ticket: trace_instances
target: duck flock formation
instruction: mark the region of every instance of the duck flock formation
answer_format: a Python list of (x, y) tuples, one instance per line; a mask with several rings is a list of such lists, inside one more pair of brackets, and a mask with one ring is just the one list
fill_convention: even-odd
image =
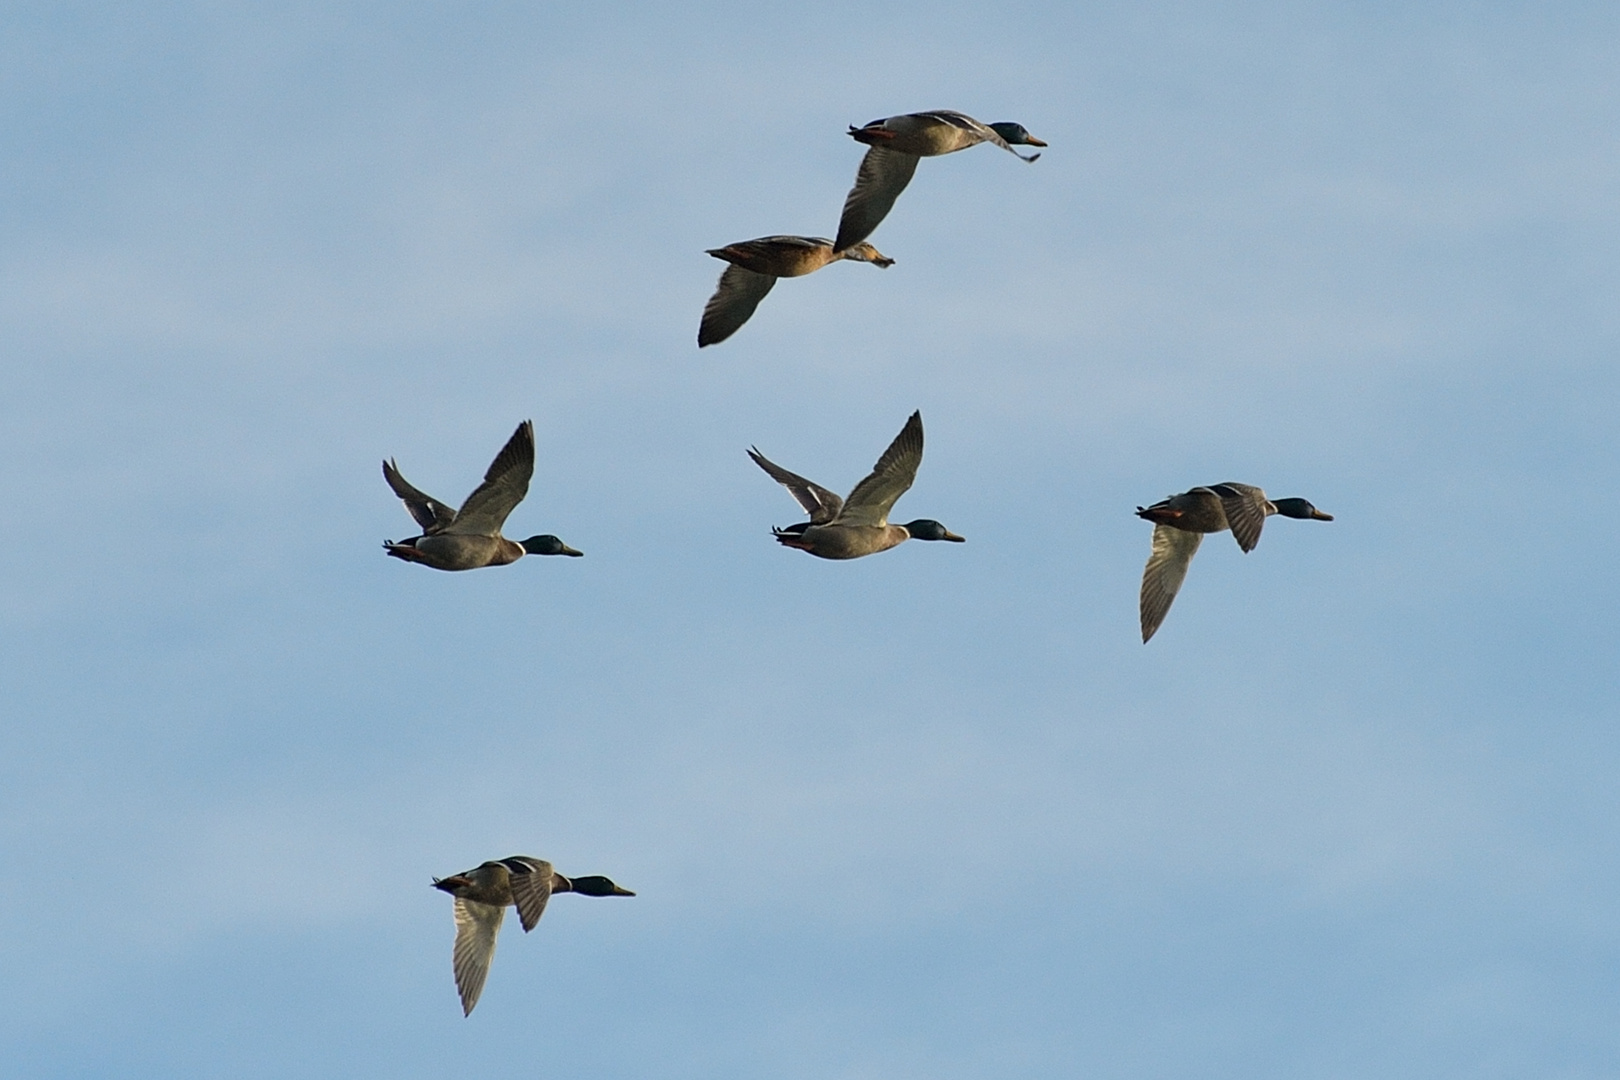
[[(1014, 146), (1047, 146), (1017, 123), (984, 124), (960, 112), (942, 110), (891, 116), (848, 131), (852, 138), (868, 146), (844, 205), (835, 240), (784, 234), (737, 242), (707, 252), (728, 264), (701, 316), (699, 348), (727, 340), (748, 321), (779, 278), (799, 277), (846, 258), (886, 268), (894, 263), (867, 241), (911, 180), (921, 158), (940, 156), (988, 142), (1033, 163), (1040, 155), (1020, 155)], [(527, 493), (535, 464), (533, 423), (524, 421), (497, 455), (479, 485), (456, 510), (411, 486), (392, 459), (383, 463), (383, 476), (422, 531), (419, 536), (383, 543), (387, 555), (440, 570), (457, 571), (509, 564), (527, 555), (583, 555), (552, 534), (536, 535), (519, 542), (500, 535), (506, 519)], [(909, 539), (961, 542), (965, 539), (931, 518), (891, 525), (887, 516), (913, 483), (924, 452), (921, 413), (914, 412), (865, 478), (845, 498), (770, 461), (754, 447), (748, 457), (792, 494), (810, 520), (771, 530), (779, 543), (830, 560), (854, 559), (887, 550)], [(1151, 639), (1165, 618), (1204, 535), (1230, 530), (1243, 553), (1254, 549), (1269, 515), (1330, 522), (1333, 518), (1302, 498), (1268, 499), (1261, 487), (1226, 481), (1194, 488), (1135, 511), (1155, 527), (1140, 590), (1139, 615), (1143, 643)], [(516, 907), (525, 933), (537, 925), (551, 894), (569, 892), (598, 897), (636, 895), (602, 876), (564, 877), (543, 859), (513, 855), (431, 883), (454, 897), (453, 971), (464, 1013), (469, 1015), (482, 992), (506, 907)]]

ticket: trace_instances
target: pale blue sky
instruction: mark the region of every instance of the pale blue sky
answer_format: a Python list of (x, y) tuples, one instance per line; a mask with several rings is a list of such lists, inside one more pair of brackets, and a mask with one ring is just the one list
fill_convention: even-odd
[[(27, 1077), (442, 1077), (450, 1072), (709, 1080), (1116, 1078), (1610, 1077), (1620, 1071), (1620, 809), (1615, 576), (1620, 243), (1620, 17), (1609, 4), (1200, 5), (1139, 3), (1087, 6), (822, 5), (793, 16), (746, 5), (676, 4), (566, 17), (538, 5), (10, 5), (0, 17), (0, 487), (17, 512), (0, 607), (0, 1059)], [(772, 232), (831, 234), (861, 152), (846, 125), (936, 106), (1023, 123), (1052, 146), (1033, 167), (986, 148), (928, 162), (873, 240), (895, 267), (840, 266), (778, 287), (734, 340), (697, 352), (697, 318), (721, 268), (703, 249)], [(411, 529), (377, 471), (384, 455), (439, 498), (460, 500), (519, 419), (535, 419), (541, 461), (512, 533), (556, 532), (588, 555), (450, 576), (385, 559), (378, 542)], [(771, 543), (796, 508), (742, 453), (748, 444), (832, 487), (848, 488), (917, 407), (927, 422), (928, 457), (897, 515), (935, 517), (969, 538), (833, 565)], [(1314, 500), (1335, 523), (1274, 522), (1254, 554), (1212, 539), (1153, 644), (1137, 639), (1135, 595), (1151, 529), (1132, 509), (1194, 484), (1231, 479)], [(531, 936), (508, 927), (478, 1011), (463, 1020), (450, 978), (451, 911), (429, 878), (519, 851), (637, 889), (635, 901), (559, 898)]]

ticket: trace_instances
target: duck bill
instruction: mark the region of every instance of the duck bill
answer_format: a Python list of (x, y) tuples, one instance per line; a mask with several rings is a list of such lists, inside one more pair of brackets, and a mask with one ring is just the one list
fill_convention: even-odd
[(627, 896), (632, 897), (637, 896), (635, 892), (628, 890), (614, 884), (612, 895), (619, 896)]
[(1313, 508), (1311, 513), (1311, 517), (1316, 520), (1326, 521), (1330, 521), (1334, 520), (1333, 516)]
[(583, 557), (584, 553), (576, 549), (571, 548), (566, 545), (562, 545), (561, 554), (572, 557)]
[(462, 875), (455, 875), (444, 879), (434, 878), (431, 884), (434, 888), (453, 893), (456, 889), (472, 885), (471, 881)]
[(956, 542), (965, 542), (966, 538), (965, 537), (946, 530), (943, 539), (947, 541)]
[(1044, 148), (1048, 146), (1047, 142), (1026, 134), (1026, 144), (1032, 146)]

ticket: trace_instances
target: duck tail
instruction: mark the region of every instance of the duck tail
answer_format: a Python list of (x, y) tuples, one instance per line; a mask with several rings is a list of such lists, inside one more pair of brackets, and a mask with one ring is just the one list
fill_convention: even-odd
[(803, 541), (803, 527), (784, 529), (773, 526), (772, 533), (774, 538), (784, 546), (801, 550), (810, 550), (810, 546)]
[(426, 562), (425, 557), (409, 541), (397, 543), (386, 539), (383, 544), (387, 555), (409, 562)]

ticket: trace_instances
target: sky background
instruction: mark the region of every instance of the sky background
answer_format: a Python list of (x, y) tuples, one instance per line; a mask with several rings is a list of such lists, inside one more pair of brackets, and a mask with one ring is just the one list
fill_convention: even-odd
[[(0, 1057), (17, 1076), (199, 1078), (524, 1076), (754, 1080), (1113, 1078), (1613, 1077), (1620, 1069), (1620, 748), (1614, 536), (1619, 529), (1620, 15), (1612, 5), (1131, 3), (1077, 5), (667, 4), (571, 15), (537, 4), (11, 4), (0, 11), (0, 491), (19, 516), (0, 573)], [(733, 340), (698, 352), (694, 334), (721, 267), (704, 249), (771, 233), (831, 234), (861, 154), (846, 125), (939, 106), (1024, 124), (1051, 146), (1031, 167), (987, 147), (927, 162), (873, 240), (895, 267), (844, 264), (780, 285)], [(509, 533), (555, 532), (588, 554), (452, 576), (384, 558), (379, 541), (414, 531), (377, 469), (391, 455), (418, 487), (458, 503), (520, 420), (533, 417), (540, 461)], [(847, 491), (919, 407), (929, 450), (897, 518), (934, 517), (969, 539), (828, 564), (770, 542), (799, 513), (743, 449)], [(464, 1020), (450, 979), (451, 903), (428, 880), (515, 852), (615, 878), (636, 900), (558, 899), (530, 936), (509, 920), (479, 1009)], [(1212, 537), (1156, 640), (1139, 642), (1135, 599), (1151, 530), (1133, 507), (1229, 478), (1315, 501), (1333, 524), (1274, 520), (1253, 554)]]

